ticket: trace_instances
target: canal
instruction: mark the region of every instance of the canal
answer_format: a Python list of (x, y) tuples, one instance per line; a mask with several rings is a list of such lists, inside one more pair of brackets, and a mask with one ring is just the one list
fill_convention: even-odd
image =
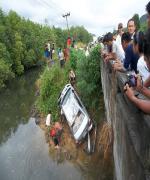
[(55, 153), (51, 151), (49, 146), (45, 139), (45, 135), (43, 131), (39, 126), (35, 124), (35, 119), (32, 117), (30, 117), (30, 112), (33, 105), (36, 99), (35, 92), (35, 82), (38, 78), (40, 74), (39, 69), (33, 69), (23, 76), (12, 81), (9, 84), (5, 91), (0, 94), (0, 180), (83, 180), (113, 180), (113, 170), (109, 162), (104, 162), (102, 156), (97, 152), (92, 155), (87, 155), (83, 152), (77, 159), (72, 161), (65, 159), (58, 161)]

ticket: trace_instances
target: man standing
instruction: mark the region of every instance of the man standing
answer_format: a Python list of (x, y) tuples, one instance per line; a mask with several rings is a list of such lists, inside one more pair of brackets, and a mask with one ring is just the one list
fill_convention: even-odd
[(133, 45), (131, 41), (131, 37), (129, 33), (127, 31), (125, 34), (124, 32), (121, 39), (122, 43), (122, 46), (125, 52), (125, 58), (122, 64), (119, 62), (115, 63), (114, 65), (114, 69), (116, 70), (123, 71), (127, 71), (125, 70), (130, 71), (128, 70), (132, 71), (135, 71), (137, 74), (137, 62), (139, 58), (139, 55), (134, 53), (133, 50)]
[[(133, 87), (129, 87), (129, 85), (126, 85), (124, 88), (126, 94), (129, 99), (140, 109), (146, 113), (150, 113), (150, 101), (148, 100), (143, 100), (136, 97), (132, 88)], [(143, 48), (144, 54), (144, 58), (146, 63), (149, 70), (150, 72), (150, 2), (148, 2), (148, 4), (146, 6), (146, 10), (148, 14), (147, 18), (147, 22), (148, 28), (149, 29), (146, 35), (146, 36)], [(143, 85), (141, 82), (141, 77), (139, 76), (137, 76), (137, 83), (136, 90), (140, 92), (142, 94), (150, 98), (150, 91), (148, 87), (150, 87), (150, 76), (144, 83)]]
[(60, 67), (62, 68), (63, 67), (65, 62), (64, 59), (64, 54), (61, 48), (60, 48), (59, 53), (58, 57), (59, 55)]
[(48, 48), (49, 53), (50, 51), (50, 40), (48, 40), (47, 46)]
[(117, 42), (113, 40), (113, 34), (111, 33), (107, 33), (107, 38), (106, 42), (107, 46), (111, 46), (112, 48), (112, 50), (110, 54), (109, 52), (107, 56), (104, 60), (107, 62), (109, 60), (115, 60), (117, 59), (121, 61), (122, 63), (124, 59), (125, 58), (123, 48), (122, 50), (122, 46), (121, 46), (116, 43)]
[(46, 119), (46, 125), (49, 131), (51, 120), (51, 111), (49, 111), (47, 116)]
[(70, 48), (71, 46), (71, 39), (72, 38), (68, 37), (67, 42), (67, 47)]
[(122, 46), (121, 43), (121, 38), (123, 33), (124, 33), (123, 29), (123, 25), (124, 24), (120, 23), (118, 25), (118, 34), (116, 39), (116, 43), (121, 46)]
[(127, 24), (127, 28), (129, 33), (131, 37), (131, 40), (133, 40), (133, 36), (134, 36), (136, 29), (136, 27), (134, 19), (129, 19)]

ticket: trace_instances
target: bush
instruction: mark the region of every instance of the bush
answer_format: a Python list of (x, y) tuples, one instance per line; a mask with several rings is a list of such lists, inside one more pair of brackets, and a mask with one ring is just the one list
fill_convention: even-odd
[(101, 58), (100, 55), (99, 51), (100, 47), (98, 46), (93, 49), (88, 57), (86, 57), (83, 55), (78, 58), (77, 69), (76, 68), (77, 80), (77, 87), (79, 91), (81, 98), (83, 101), (88, 110), (91, 112), (97, 111), (100, 106), (100, 98), (102, 94), (101, 80), (100, 63)]
[(5, 81), (6, 81), (11, 78), (15, 76), (14, 75), (11, 71), (9, 65), (6, 63), (1, 59), (0, 60), (0, 89), (4, 87), (5, 87)]
[[(101, 86), (100, 60), (101, 60), (99, 49), (101, 47), (97, 46), (99, 47), (94, 48), (88, 57), (85, 57), (85, 54), (81, 51), (77, 51), (75, 50), (71, 51), (75, 54), (71, 57), (76, 57), (71, 60), (66, 64), (64, 69), (61, 69), (58, 64), (55, 65), (50, 68), (50, 70), (47, 66), (43, 74), (40, 79), (40, 85), (41, 83), (40, 91), (40, 95), (37, 101), (37, 107), (39, 111), (45, 114), (47, 114), (49, 110), (51, 110), (53, 117), (54, 121), (58, 120), (58, 106), (57, 101), (60, 93), (64, 87), (64, 85), (68, 83), (68, 73), (70, 69), (71, 68), (76, 69), (77, 79), (77, 88), (79, 92), (80, 96), (83, 101), (83, 102), (89, 111), (97, 115), (101, 107), (101, 103), (100, 101), (102, 93)], [(75, 59), (76, 65), (72, 66)]]
[(67, 83), (68, 79), (68, 71), (69, 67), (70, 66), (66, 65), (67, 68), (63, 69), (60, 69), (59, 65), (57, 64), (55, 65), (54, 65), (50, 68), (46, 67), (44, 72), (40, 79), (41, 83), (40, 91), (40, 95), (36, 103), (37, 107), (39, 111), (45, 114), (47, 114), (49, 110), (51, 110), (53, 118), (54, 121), (58, 120), (59, 115), (58, 111), (58, 99), (59, 95), (63, 88), (66, 83)]
[(27, 52), (26, 50), (25, 53), (25, 58), (23, 62), (23, 65), (27, 68), (29, 68), (35, 65), (36, 63), (36, 57), (35, 53), (33, 49), (31, 49)]
[(77, 62), (79, 58), (80, 59), (85, 58), (84, 52), (80, 50), (77, 50), (73, 48), (71, 48), (70, 53), (70, 59), (69, 57), (70, 61), (70, 65), (73, 70), (76, 70), (77, 66)]

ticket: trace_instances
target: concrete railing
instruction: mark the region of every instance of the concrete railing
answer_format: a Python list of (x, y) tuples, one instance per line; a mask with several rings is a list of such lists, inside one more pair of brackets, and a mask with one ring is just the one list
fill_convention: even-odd
[(137, 108), (136, 108), (134, 104), (128, 100), (123, 91), (124, 85), (127, 79), (127, 74), (119, 72), (114, 72), (111, 62), (106, 64), (101, 60), (101, 75), (104, 98), (106, 113), (107, 120), (112, 124), (114, 136), (113, 153), (114, 157), (115, 171), (115, 179), (120, 180), (145, 180), (150, 178), (149, 174), (148, 169), (150, 170), (150, 115), (145, 114)]

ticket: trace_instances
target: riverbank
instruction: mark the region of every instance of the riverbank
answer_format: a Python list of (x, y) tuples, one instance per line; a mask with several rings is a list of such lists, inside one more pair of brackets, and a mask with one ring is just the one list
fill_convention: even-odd
[[(49, 131), (45, 124), (45, 117), (41, 117), (39, 118), (39, 122), (38, 124), (43, 131), (44, 131), (46, 143), (50, 144), (49, 145), (49, 152), (56, 156), (58, 156), (54, 158), (59, 158), (62, 160), (66, 160), (79, 162), (83, 160), (81, 159), (86, 159), (89, 157), (91, 157), (100, 156), (104, 164), (105, 163), (112, 163), (111, 154), (111, 152), (108, 152), (108, 158), (104, 157), (103, 151), (101, 147), (101, 141), (100, 143), (101, 135), (102, 123), (99, 123), (97, 126), (96, 140), (95, 145), (95, 152), (89, 155), (86, 150), (87, 150), (87, 137), (84, 142), (77, 146), (73, 137), (70, 131), (69, 127), (66, 122), (61, 123), (63, 130), (63, 132), (61, 136), (60, 147), (59, 149), (55, 149), (54, 145), (51, 142), (51, 140), (49, 136)], [(95, 129), (94, 129), (90, 132), (91, 142), (93, 143), (95, 139)]]
[[(68, 155), (65, 151), (67, 148), (62, 147), (60, 152), (54, 148), (46, 143), (45, 132), (40, 126), (35, 124), (40, 117), (33, 105), (37, 98), (35, 94), (36, 89), (34, 85), (36, 80), (39, 76), (40, 72), (35, 70), (36, 71), (30, 71), (24, 76), (14, 79), (10, 85), (5, 92), (1, 93), (0, 100), (0, 122), (0, 162), (1, 160), (0, 169), (0, 174), (1, 180), (14, 180), (18, 179), (23, 180), (29, 179), (36, 180), (62, 179), (77, 180), (75, 179), (88, 180), (112, 180), (113, 169), (110, 164), (105, 161), (104, 163), (102, 156), (95, 152), (94, 154), (88, 155), (80, 148), (76, 151), (73, 140), (73, 148), (68, 147), (72, 154)], [(70, 132), (67, 133), (68, 137), (70, 137)], [(76, 156), (73, 156), (73, 153), (76, 153)], [(43, 120), (46, 118), (43, 116)], [(64, 126), (65, 132), (66, 130)], [(44, 126), (44, 120), (43, 123)]]

